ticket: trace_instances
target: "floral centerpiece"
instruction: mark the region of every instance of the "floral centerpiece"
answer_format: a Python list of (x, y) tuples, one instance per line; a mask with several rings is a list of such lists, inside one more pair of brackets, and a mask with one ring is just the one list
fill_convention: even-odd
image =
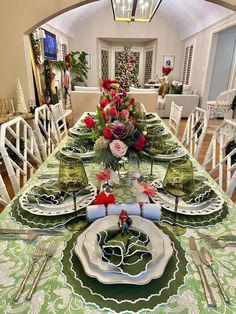
[(111, 168), (115, 170), (119, 169), (120, 161), (125, 157), (129, 158), (129, 155), (134, 153), (138, 155), (142, 152), (146, 142), (145, 122), (145, 112), (143, 112), (140, 103), (136, 102), (134, 98), (128, 95), (126, 91), (121, 89), (119, 83), (116, 81), (107, 80), (103, 82), (104, 92), (97, 107), (97, 120), (88, 115), (84, 120), (86, 126), (92, 130), (95, 140), (94, 147), (98, 162), (102, 162), (105, 168)]

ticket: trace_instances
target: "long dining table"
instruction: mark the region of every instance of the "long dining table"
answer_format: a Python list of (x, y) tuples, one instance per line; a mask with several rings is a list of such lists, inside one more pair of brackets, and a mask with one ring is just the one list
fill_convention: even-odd
[[(34, 275), (30, 277), (25, 289), (18, 302), (13, 301), (14, 295), (32, 260), (37, 243), (43, 241), (49, 242), (53, 238), (49, 236), (40, 236), (34, 241), (26, 241), (19, 236), (7, 239), (0, 234), (0, 313), (43, 313), (61, 313), (65, 314), (80, 313), (109, 313), (113, 312), (168, 313), (236, 313), (236, 257), (235, 252), (236, 242), (235, 237), (231, 237), (233, 244), (220, 247), (213, 247), (207, 236), (211, 236), (215, 239), (224, 235), (236, 235), (236, 206), (232, 201), (196, 160), (185, 150), (194, 166), (194, 174), (202, 178), (223, 199), (224, 203), (221, 210), (208, 215), (193, 216), (177, 215), (177, 224), (187, 227), (185, 233), (177, 238), (168, 228), (168, 222), (173, 221), (172, 213), (163, 210), (161, 220), (155, 223), (166, 233), (174, 244), (175, 252), (174, 257), (169, 263), (164, 275), (145, 288), (141, 286), (125, 285), (121, 289), (116, 285), (111, 286), (102, 284), (93, 278), (89, 280), (84, 273), (78, 260), (73, 251), (74, 244), (81, 231), (73, 232), (65, 228), (65, 223), (73, 217), (74, 213), (54, 217), (34, 215), (21, 208), (19, 199), (30, 186), (43, 183), (49, 174), (53, 177), (58, 175), (59, 163), (56, 153), (72, 139), (67, 135), (54, 151), (19, 192), (6, 207), (0, 216), (0, 229), (7, 228), (26, 230), (34, 229), (43, 230), (59, 230), (62, 234), (54, 239), (58, 244), (56, 254), (49, 260), (30, 301), (24, 299), (32, 283)], [(231, 304), (225, 303), (209, 268), (204, 266), (207, 277), (217, 303), (217, 307), (211, 308), (207, 304), (199, 273), (193, 261), (189, 246), (189, 236), (195, 237), (198, 248), (204, 246), (211, 251), (214, 261), (214, 265), (229, 299)], [(102, 167), (92, 159), (84, 163), (89, 182), (96, 182), (96, 174)], [(155, 161), (153, 171), (158, 178), (163, 179), (169, 162)], [(150, 163), (148, 159), (144, 159), (140, 166), (141, 173), (146, 174), (150, 172)], [(182, 145), (172, 133), (172, 139)], [(85, 113), (78, 122), (82, 121), (85, 116)], [(167, 129), (165, 125), (161, 120), (161, 124)], [(40, 265), (36, 265), (36, 272)]]

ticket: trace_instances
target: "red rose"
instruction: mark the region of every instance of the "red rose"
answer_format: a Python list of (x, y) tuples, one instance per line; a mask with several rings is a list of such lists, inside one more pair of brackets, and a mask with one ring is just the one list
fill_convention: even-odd
[(134, 147), (138, 150), (140, 151), (145, 145), (145, 140), (146, 140), (144, 135), (142, 133), (141, 135), (137, 141), (135, 142)]
[(106, 113), (103, 111), (102, 110), (102, 115), (105, 122), (105, 124), (108, 120), (108, 117)]
[(103, 134), (105, 139), (111, 139), (113, 135), (111, 128), (107, 127), (104, 129), (104, 130)]
[(120, 96), (116, 96), (115, 101), (115, 103), (119, 103), (121, 100)]
[(113, 89), (113, 91), (112, 89), (110, 93), (112, 97), (115, 97), (117, 93), (116, 90)]
[(110, 104), (109, 103), (109, 100), (106, 98), (101, 101), (100, 102), (100, 103), (103, 109), (106, 105)]
[(88, 128), (94, 128), (95, 126), (95, 122), (93, 118), (89, 116), (87, 116), (84, 120), (84, 121)]
[(123, 97), (126, 97), (127, 95), (127, 93), (124, 89), (122, 92)]
[(132, 97), (130, 100), (130, 104), (132, 104), (132, 106), (135, 102), (135, 99)]
[(117, 116), (117, 112), (116, 107), (111, 107), (110, 110), (110, 116), (112, 117), (116, 117)]
[(98, 195), (96, 196), (95, 201), (94, 200), (95, 205), (104, 204), (106, 207), (108, 204), (112, 204), (115, 203), (115, 198), (113, 194), (109, 194), (107, 195), (104, 191), (102, 192)]

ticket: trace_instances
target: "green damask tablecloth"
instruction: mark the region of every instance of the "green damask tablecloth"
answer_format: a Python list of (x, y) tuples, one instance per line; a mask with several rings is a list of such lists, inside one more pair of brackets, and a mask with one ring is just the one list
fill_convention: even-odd
[[(91, 304), (85, 304), (82, 298), (76, 294), (67, 282), (64, 274), (62, 261), (63, 257), (63, 250), (67, 247), (67, 242), (72, 238), (73, 234), (62, 226), (58, 228), (63, 231), (64, 236), (57, 240), (60, 244), (56, 254), (49, 262), (41, 278), (31, 302), (23, 301), (32, 279), (30, 279), (22, 298), (18, 304), (13, 304), (12, 299), (30, 261), (35, 249), (35, 243), (28, 244), (22, 240), (5, 240), (0, 238), (0, 312), (5, 314), (14, 313), (20, 314), (29, 313), (40, 313), (44, 314), (49, 313), (71, 314), (84, 313), (110, 313), (110, 310), (101, 311)], [(199, 238), (197, 231), (208, 234), (212, 234), (216, 237), (231, 233), (236, 234), (236, 217), (235, 213), (236, 207), (234, 203), (222, 192), (218, 186), (198, 163), (193, 160), (195, 171), (197, 174), (204, 177), (214, 189), (219, 194), (224, 198), (227, 211), (221, 218), (219, 222), (209, 227), (187, 228), (186, 233), (179, 238), (182, 246), (186, 253), (186, 257), (188, 261), (187, 269), (188, 273), (185, 279), (185, 284), (180, 287), (177, 294), (169, 298), (168, 302), (157, 306), (154, 312), (159, 314), (170, 313), (194, 313), (236, 313), (236, 264), (235, 247), (229, 246), (223, 249), (217, 249), (211, 250), (213, 256), (215, 260), (215, 266), (231, 301), (231, 305), (226, 305), (221, 296), (209, 270), (205, 269), (214, 292), (218, 306), (215, 310), (207, 308), (204, 294), (199, 275), (193, 262), (189, 250), (188, 239), (192, 234), (197, 240), (198, 247), (202, 245), (211, 249), (206, 241)], [(33, 182), (38, 182), (38, 177), (43, 173), (57, 173), (58, 169), (54, 167), (47, 167), (47, 163), (59, 163), (52, 154), (3, 212), (0, 216), (0, 228), (29, 228), (27, 220), (19, 214), (15, 214), (15, 210), (14, 206), (18, 197), (27, 186)], [(87, 163), (86, 169), (90, 181), (94, 181), (96, 172), (99, 170), (99, 165), (92, 163)], [(161, 180), (164, 176), (167, 165), (166, 163), (154, 164), (154, 171)], [(150, 165), (146, 162), (141, 163), (141, 170), (145, 172), (149, 171)], [(64, 145), (67, 139), (65, 139), (58, 148)], [(49, 241), (48, 237), (38, 239)], [(147, 310), (140, 313), (149, 313)], [(30, 224), (31, 228), (35, 224)]]

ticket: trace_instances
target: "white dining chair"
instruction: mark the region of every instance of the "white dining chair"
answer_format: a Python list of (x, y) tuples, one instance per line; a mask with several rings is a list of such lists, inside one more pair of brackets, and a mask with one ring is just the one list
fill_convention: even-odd
[(68, 111), (65, 111), (63, 107), (62, 103), (58, 102), (60, 103), (58, 103), (54, 105), (50, 105), (50, 107), (54, 120), (58, 137), (60, 141), (61, 141), (68, 131), (66, 120), (66, 116), (68, 116)]
[[(234, 191), (236, 184), (236, 123), (231, 120), (224, 120), (222, 124), (216, 129), (213, 135), (208, 149), (203, 163), (204, 168), (208, 171), (210, 175), (214, 178), (223, 190), (231, 197)], [(231, 151), (227, 149), (229, 142), (233, 143), (233, 147)]]
[(10, 198), (4, 182), (0, 173), (0, 204), (4, 205), (5, 206), (10, 202)]
[(205, 136), (206, 135), (208, 122), (207, 115), (206, 111), (200, 108), (196, 107), (191, 113), (187, 121), (183, 135), (182, 140), (183, 145), (187, 148), (192, 155), (197, 159), (199, 155)]
[(37, 141), (42, 157), (44, 161), (53, 151), (60, 140), (59, 140), (54, 120), (51, 111), (46, 104), (39, 107), (37, 107), (35, 111), (34, 126)]
[(169, 123), (168, 125), (170, 129), (176, 136), (178, 135), (179, 127), (182, 115), (183, 107), (175, 104), (172, 100), (170, 114), (169, 119)]
[(220, 93), (216, 100), (212, 101), (208, 101), (206, 102), (207, 106), (207, 114), (208, 118), (213, 118), (217, 117), (218, 112), (223, 112), (223, 117), (225, 118), (229, 118), (228, 116), (230, 109), (231, 111), (231, 106), (234, 98), (236, 95), (236, 89), (230, 89)]
[(20, 190), (20, 189), (27, 181), (42, 162), (39, 150), (34, 135), (33, 131), (30, 125), (21, 117), (16, 117), (16, 118), (1, 125), (0, 140), (0, 152), (15, 194)]

